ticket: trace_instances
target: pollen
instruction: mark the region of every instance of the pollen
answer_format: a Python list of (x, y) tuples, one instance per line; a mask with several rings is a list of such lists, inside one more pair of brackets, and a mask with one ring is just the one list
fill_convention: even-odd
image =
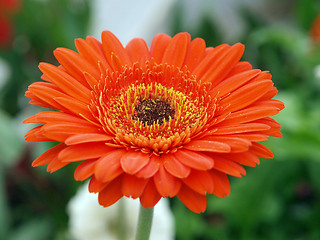
[(163, 121), (168, 121), (169, 119), (174, 117), (175, 110), (170, 104), (170, 103), (164, 100), (158, 99), (148, 98), (150, 99), (143, 99), (143, 97), (135, 107), (135, 113), (133, 116), (133, 120), (138, 120), (148, 125), (152, 125), (156, 123), (162, 125)]

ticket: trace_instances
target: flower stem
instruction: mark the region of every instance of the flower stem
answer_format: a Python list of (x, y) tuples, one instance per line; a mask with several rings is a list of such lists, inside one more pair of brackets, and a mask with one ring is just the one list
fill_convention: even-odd
[(119, 200), (118, 215), (118, 236), (119, 240), (126, 240), (127, 238), (127, 221), (125, 213), (126, 209), (124, 208), (126, 208), (124, 199), (123, 198)]
[(136, 240), (148, 240), (150, 235), (152, 225), (153, 213), (153, 208), (145, 208), (140, 205), (140, 207), (138, 223), (136, 235)]

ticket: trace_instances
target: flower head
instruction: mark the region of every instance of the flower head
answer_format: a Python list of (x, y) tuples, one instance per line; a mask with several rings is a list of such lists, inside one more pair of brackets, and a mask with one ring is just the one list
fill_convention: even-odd
[(13, 32), (14, 29), (11, 18), (11, 15), (15, 13), (19, 10), (21, 3), (19, 0), (0, 0), (0, 47), (7, 47), (12, 40)]
[(150, 50), (144, 40), (136, 38), (123, 47), (119, 40), (109, 31), (103, 31), (101, 42), (92, 37), (75, 40), (78, 53), (60, 47), (53, 52), (61, 65), (57, 67), (46, 63), (40, 63), (40, 68), (44, 82), (37, 82), (30, 85), (25, 95), (32, 99), (30, 103), (59, 111), (43, 111), (27, 119), (24, 123), (44, 123), (26, 133), (26, 141), (55, 141), (60, 143), (40, 156), (33, 162), (33, 167), (48, 164), (48, 171), (53, 172), (72, 162), (81, 162), (75, 171), (74, 178), (81, 181), (90, 178), (89, 191), (99, 193), (99, 203), (104, 206), (110, 206), (124, 196), (139, 199), (143, 207), (152, 207), (163, 197), (178, 197), (188, 208), (195, 212), (203, 212), (206, 208), (206, 194), (213, 194), (219, 197), (226, 197), (231, 190), (227, 175), (239, 177), (247, 173), (242, 165), (253, 167), (260, 162), (258, 157), (273, 158), (272, 152), (258, 142), (267, 140), (269, 136), (281, 137), (280, 125), (269, 116), (277, 114), (284, 107), (282, 102), (272, 99), (277, 93), (269, 73), (255, 69), (248, 63), (240, 60), (245, 47), (239, 43), (232, 46), (225, 44), (215, 47), (206, 47), (204, 40), (199, 37), (191, 41), (189, 33), (179, 33), (172, 38), (165, 34), (158, 34), (153, 38)]
[(10, 21), (6, 18), (0, 15), (0, 47), (6, 46), (10, 43), (12, 35), (12, 25)]
[(310, 36), (312, 41), (317, 44), (320, 43), (320, 14), (318, 14), (316, 18), (314, 20), (311, 27), (310, 32)]
[(21, 6), (21, 4), (22, 4), (20, 0), (0, 0), (0, 6), (1, 12), (17, 12)]

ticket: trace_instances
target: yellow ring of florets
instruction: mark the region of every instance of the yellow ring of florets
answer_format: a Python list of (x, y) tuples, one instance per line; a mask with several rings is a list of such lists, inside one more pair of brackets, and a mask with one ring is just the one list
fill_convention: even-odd
[[(114, 80), (107, 78), (100, 83), (95, 89), (93, 93), (93, 99), (90, 108), (106, 133), (114, 135), (112, 142), (107, 142), (106, 145), (114, 147), (136, 149), (146, 153), (152, 153), (158, 155), (170, 152), (174, 152), (184, 144), (190, 142), (191, 138), (205, 130), (206, 126), (212, 119), (214, 115), (216, 99), (206, 94), (206, 89), (195, 81), (188, 73), (167, 65), (157, 65), (151, 66), (147, 65), (144, 74), (141, 68), (135, 66), (132, 68), (125, 68), (124, 71), (117, 76), (110, 76), (116, 79)], [(169, 103), (174, 110), (174, 117), (151, 123), (144, 122), (135, 117), (135, 109), (141, 99), (152, 99), (156, 101), (160, 100)], [(149, 72), (153, 72), (151, 78)]]

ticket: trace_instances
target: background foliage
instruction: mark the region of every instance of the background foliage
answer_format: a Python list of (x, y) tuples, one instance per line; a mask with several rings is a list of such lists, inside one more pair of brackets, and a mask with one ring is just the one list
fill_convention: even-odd
[[(311, 0), (295, 0), (279, 2), (275, 1), (266, 1), (267, 9), (262, 9), (258, 12), (243, 6), (237, 9), (237, 13), (246, 26), (236, 38), (226, 38), (222, 32), (218, 22), (213, 20), (211, 15), (207, 13), (200, 14), (196, 25), (190, 26), (184, 24), (189, 16), (184, 13), (184, 1), (177, 1), (170, 26), (170, 34), (182, 31), (189, 31), (193, 37), (203, 37), (209, 45), (216, 45), (225, 42), (232, 44), (239, 41), (246, 45), (246, 49), (244, 59), (252, 63), (254, 67), (270, 71), (279, 90), (277, 98), (285, 102), (286, 107), (276, 118), (282, 125), (283, 139), (270, 139), (266, 145), (272, 149), (275, 155), (274, 160), (262, 160), (260, 166), (253, 169), (247, 168), (247, 175), (240, 180), (231, 177), (231, 195), (223, 200), (213, 196), (208, 196), (208, 210), (203, 214), (198, 215), (189, 211), (176, 199), (172, 199), (171, 204), (176, 220), (176, 239), (182, 240), (195, 239), (312, 239), (320, 239), (320, 107), (320, 45), (310, 39), (310, 29), (315, 18), (320, 12), (320, 2)], [(45, 1), (30, 0), (24, 1), (18, 14), (13, 17), (15, 32), (15, 36), (10, 46), (0, 50), (0, 57), (10, 66), (11, 72), (9, 79), (0, 85), (0, 135), (2, 140), (0, 146), (0, 239), (17, 240), (67, 239), (68, 217), (66, 213), (66, 205), (80, 184), (72, 179), (74, 166), (67, 167), (53, 174), (46, 173), (45, 167), (31, 168), (32, 159), (48, 148), (48, 144), (28, 144), (23, 141), (23, 135), (27, 130), (20, 125), (22, 119), (36, 112), (37, 108), (28, 105), (23, 93), (29, 84), (40, 79), (40, 75), (37, 66), (40, 61), (56, 63), (51, 52), (57, 47), (62, 46), (73, 49), (73, 39), (87, 36), (90, 14), (90, 1), (49, 0)], [(231, 31), (238, 26), (229, 26)]]

